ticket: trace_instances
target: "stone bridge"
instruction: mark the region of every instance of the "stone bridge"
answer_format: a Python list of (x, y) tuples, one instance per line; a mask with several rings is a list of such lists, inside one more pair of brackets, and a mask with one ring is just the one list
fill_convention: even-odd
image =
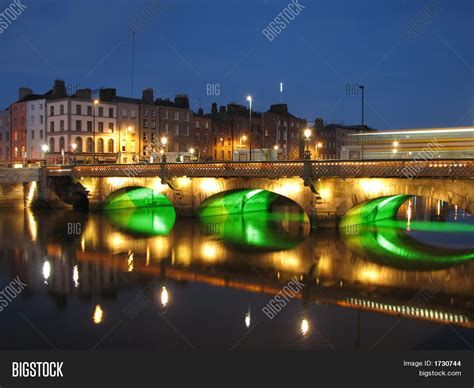
[(402, 160), (371, 160), (365, 161), (321, 161), (177, 163), (115, 165), (91, 165), (46, 167), (43, 171), (49, 186), (60, 198), (66, 197), (66, 202), (81, 207), (87, 202), (83, 188), (87, 190), (90, 206), (101, 207), (112, 197), (135, 188), (147, 188), (168, 199), (175, 209), (178, 216), (195, 216), (199, 213), (203, 203), (209, 204), (214, 199), (221, 198), (223, 193), (234, 192), (252, 193), (264, 191), (280, 195), (293, 201), (304, 210), (314, 227), (325, 227), (336, 226), (349, 209), (360, 203), (383, 196), (400, 195), (422, 196), (446, 202), (474, 214), (474, 162), (470, 160), (444, 160), (424, 161)]

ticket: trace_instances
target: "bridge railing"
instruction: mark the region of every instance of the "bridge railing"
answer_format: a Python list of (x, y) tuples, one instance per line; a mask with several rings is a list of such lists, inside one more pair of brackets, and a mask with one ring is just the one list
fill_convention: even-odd
[(474, 160), (447, 160), (425, 161), (401, 160), (325, 161), (313, 161), (247, 162), (228, 162), (184, 163), (130, 164), (63, 166), (47, 167), (47, 175), (52, 176), (64, 176), (121, 177), (153, 177), (170, 178), (183, 176), (192, 177), (253, 177), (257, 178), (302, 177), (374, 177), (418, 178), (427, 177), (470, 178), (474, 176)]

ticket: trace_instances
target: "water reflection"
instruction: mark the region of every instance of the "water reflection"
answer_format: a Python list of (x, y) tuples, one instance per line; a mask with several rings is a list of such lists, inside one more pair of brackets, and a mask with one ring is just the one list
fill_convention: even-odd
[[(57, 308), (72, 320), (80, 320), (81, 315), (87, 315), (87, 322), (76, 328), (82, 335), (87, 335), (87, 326), (100, 327), (120, 319), (126, 305), (152, 283), (159, 285), (144, 296), (147, 305), (186, 313), (186, 320), (205, 332), (209, 323), (199, 321), (201, 317), (218, 311), (200, 311), (206, 301), (221, 305), (225, 318), (234, 317), (239, 326), (247, 329), (260, 320), (261, 309), (288, 281), (296, 277), (306, 285), (297, 297), (297, 313), (290, 322), (293, 332), (309, 338), (315, 326), (311, 311), (314, 306), (325, 305), (340, 306), (345, 310), (374, 311), (389, 316), (395, 315), (419, 320), (473, 327), (472, 295), (473, 291), (473, 261), (469, 259), (455, 265), (430, 267), (429, 260), (422, 269), (397, 265), (397, 252), (374, 252), (389, 258), (392, 264), (376, 260), (371, 249), (380, 249), (380, 235), (396, 247), (435, 257), (446, 257), (457, 248), (448, 246), (444, 251), (427, 251), (424, 240), (410, 234), (418, 228), (417, 209), (413, 206), (410, 220), (412, 232), (406, 231), (406, 220), (400, 219), (389, 224), (379, 225), (358, 236), (339, 236), (336, 231), (321, 231), (310, 233), (308, 224), (303, 222), (300, 213), (287, 209), (274, 209), (273, 213), (260, 212), (201, 220), (193, 219), (167, 221), (165, 212), (154, 209), (137, 209), (138, 213), (121, 210), (106, 214), (97, 213), (89, 215), (67, 211), (59, 213), (25, 213), (24, 218), (13, 214), (0, 214), (1, 246), (5, 254), (2, 259), (3, 273), (12, 276), (18, 275), (28, 283), (28, 293), (22, 294), (27, 311), (35, 311), (38, 303), (26, 295), (45, 295), (55, 301)], [(437, 290), (421, 306), (413, 296), (429, 284), (436, 284)], [(80, 235), (68, 235), (68, 225), (72, 222), (81, 223)], [(156, 325), (160, 317), (154, 323), (134, 321), (139, 329)], [(251, 300), (261, 294), (265, 302), (256, 307)], [(318, 331), (326, 318), (318, 315)], [(472, 241), (471, 236), (461, 234), (460, 240)], [(434, 231), (426, 230), (428, 236)]]

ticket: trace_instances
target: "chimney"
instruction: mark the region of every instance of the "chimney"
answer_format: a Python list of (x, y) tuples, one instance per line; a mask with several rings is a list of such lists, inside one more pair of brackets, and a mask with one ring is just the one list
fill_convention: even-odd
[(115, 99), (116, 95), (116, 89), (114, 88), (106, 88), (104, 89), (100, 89), (99, 94), (99, 96), (100, 100), (105, 101), (112, 101)]
[(212, 115), (217, 115), (218, 111), (217, 110), (217, 103), (212, 103), (211, 112)]
[(54, 82), (53, 89), (52, 98), (62, 98), (67, 97), (67, 94), (64, 80), (55, 80)]
[(153, 104), (154, 100), (154, 92), (152, 88), (148, 88), (144, 90), (143, 91), (142, 95), (142, 99), (145, 103), (152, 104)]
[(189, 109), (189, 100), (188, 95), (184, 94), (177, 94), (175, 98), (175, 103), (178, 107), (186, 109)]
[(82, 99), (91, 100), (92, 96), (92, 92), (91, 89), (87, 88), (88, 89), (78, 89), (75, 95), (78, 98)]
[(203, 116), (204, 114), (204, 112), (202, 108), (199, 108), (198, 111), (198, 115)]
[(223, 105), (221, 107), (220, 105), (219, 112), (220, 114), (228, 112), (226, 111), (226, 107), (227, 106)]
[(19, 100), (21, 100), (26, 97), (32, 94), (33, 94), (33, 90), (31, 88), (21, 87), (20, 86), (18, 96)]

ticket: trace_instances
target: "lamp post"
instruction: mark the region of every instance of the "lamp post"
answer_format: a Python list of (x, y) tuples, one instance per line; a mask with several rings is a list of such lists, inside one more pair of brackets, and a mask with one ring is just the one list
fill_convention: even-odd
[(364, 94), (365, 86), (363, 85), (359, 85), (359, 89), (361, 89), (361, 124), (363, 127), (364, 123)]
[(246, 98), (249, 103), (249, 160), (252, 161), (252, 96), (248, 95), (247, 98)]
[(73, 153), (73, 163), (75, 166), (76, 162), (76, 156), (75, 152), (76, 154), (77, 145), (76, 143), (72, 143), (71, 146)]
[(317, 143), (316, 154), (316, 159), (320, 159), (320, 148), (324, 147), (323, 146), (321, 142), (319, 142)]
[(43, 144), (41, 147), (41, 148), (43, 152), (44, 165), (48, 164), (47, 163), (46, 156), (46, 154), (49, 150), (49, 146), (47, 144)]
[(163, 146), (162, 151), (162, 163), (166, 163), (166, 149), (165, 151), (168, 142), (168, 138), (165, 136), (164, 135), (161, 139), (161, 142)]
[(278, 145), (274, 145), (274, 148), (273, 146), (275, 153), (275, 161), (279, 160), (278, 159), (278, 151), (279, 147)]
[(92, 162), (94, 165), (96, 161), (95, 144), (96, 146), (95, 132), (96, 124), (95, 119), (96, 115), (95, 110), (96, 112), (96, 107), (99, 103), (99, 100), (97, 99), (96, 98), (93, 102), (93, 141), (92, 154), (93, 154), (92, 158)]
[(190, 148), (189, 151), (191, 155), (191, 160), (194, 156), (195, 150), (194, 148)]
[(306, 148), (304, 152), (304, 159), (308, 160), (311, 159), (310, 143), (311, 131), (309, 128), (306, 128), (303, 133), (304, 133), (305, 138)]

